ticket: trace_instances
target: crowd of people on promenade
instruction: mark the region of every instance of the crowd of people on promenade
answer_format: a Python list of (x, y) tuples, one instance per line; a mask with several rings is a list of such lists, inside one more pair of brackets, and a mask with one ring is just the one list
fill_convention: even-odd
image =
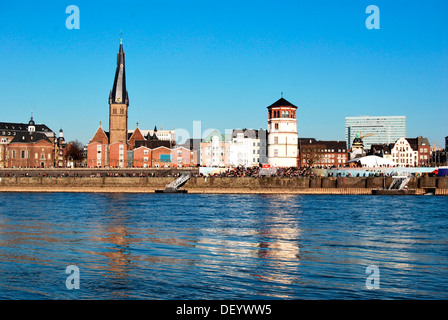
[[(54, 171), (50, 170), (48, 171), (20, 171), (0, 172), (0, 177), (93, 177), (178, 177), (184, 174), (180, 171), (174, 170), (152, 171), (118, 172), (115, 170), (109, 171), (83, 170), (71, 172), (63, 170)], [(310, 168), (299, 168), (295, 167), (281, 168), (264, 168), (260, 166), (247, 167), (239, 166), (234, 168), (230, 168), (213, 173), (208, 174), (209, 177), (228, 178), (255, 177), (253, 178), (274, 177), (282, 177), (286, 178), (303, 177), (322, 177), (324, 173), (322, 172), (310, 170)], [(346, 168), (325, 168), (332, 170), (324, 174), (329, 177), (386, 177), (396, 175), (396, 171), (390, 171), (386, 172), (381, 170), (374, 169), (370, 170), (368, 169), (357, 172), (344, 171)], [(189, 171), (188, 174), (192, 177), (207, 177), (199, 171)], [(434, 176), (437, 174), (431, 173), (412, 173), (413, 176)], [(356, 166), (354, 169), (364, 169)], [(314, 167), (312, 169), (322, 169)], [(338, 169), (343, 170), (339, 173)]]
[(309, 170), (295, 167), (283, 168), (275, 168), (277, 169), (269, 168), (264, 169), (260, 167), (247, 167), (239, 166), (218, 173), (210, 174), (210, 177), (252, 177), (259, 178), (268, 176), (277, 177), (286, 177), (290, 178), (295, 177), (306, 177), (317, 176)]
[[(177, 177), (182, 176), (180, 172), (176, 173), (170, 172), (134, 172), (130, 173), (118, 172), (95, 172), (91, 171), (64, 173), (47, 171), (49, 172), (24, 172), (17, 172), (0, 174), (0, 177), (45, 177), (50, 178), (73, 177), (89, 177), (93, 178), (106, 177)], [(197, 173), (195, 173), (190, 176), (196, 177), (201, 176)]]

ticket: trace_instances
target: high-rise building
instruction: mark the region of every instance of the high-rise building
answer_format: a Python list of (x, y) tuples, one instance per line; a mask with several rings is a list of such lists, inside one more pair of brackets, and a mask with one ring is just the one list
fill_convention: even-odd
[(406, 137), (406, 116), (362, 116), (358, 117), (345, 117), (345, 141), (346, 139), (348, 149), (351, 149), (353, 141), (357, 136), (362, 139), (365, 149), (370, 149), (372, 144), (388, 144), (395, 143), (400, 137)]

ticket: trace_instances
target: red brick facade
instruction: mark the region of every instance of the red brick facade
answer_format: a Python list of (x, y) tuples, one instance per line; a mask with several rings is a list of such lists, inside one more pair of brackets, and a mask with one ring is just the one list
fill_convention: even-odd
[(54, 147), (53, 143), (45, 140), (41, 140), (33, 143), (15, 143), (13, 142), (8, 145), (7, 152), (7, 167), (12, 168), (18, 168), (23, 167), (36, 168), (41, 167), (45, 168), (49, 168), (54, 166)]
[(197, 153), (196, 151), (192, 151), (184, 147), (178, 147), (171, 150), (173, 166), (177, 168), (178, 167), (188, 167), (195, 166), (197, 163)]
[(161, 168), (173, 167), (171, 149), (164, 147), (159, 147), (152, 150), (151, 160), (152, 164), (152, 167)]
[(93, 142), (88, 145), (87, 150), (87, 166), (92, 168), (97, 167), (106, 167), (106, 162), (107, 144), (103, 144), (98, 142)]
[(145, 140), (145, 139), (138, 126), (137, 126), (133, 133), (132, 134), (128, 141), (130, 151), (131, 150), (133, 150), (135, 146), (135, 141), (138, 141)]
[(298, 167), (339, 167), (344, 166), (349, 159), (345, 141), (317, 141), (313, 138), (308, 139), (306, 138), (300, 138), (299, 140)]
[(127, 166), (127, 145), (121, 142), (117, 142), (112, 144), (109, 146), (109, 166), (113, 168), (126, 168)]
[(87, 147), (87, 166), (92, 168), (97, 167), (104, 167), (108, 166), (108, 162), (105, 160), (108, 160), (107, 154), (108, 148), (108, 137), (103, 129), (100, 125)]
[(152, 160), (151, 155), (152, 157), (152, 150), (148, 148), (143, 146), (133, 150), (133, 166), (136, 167), (142, 168), (151, 167), (152, 165)]

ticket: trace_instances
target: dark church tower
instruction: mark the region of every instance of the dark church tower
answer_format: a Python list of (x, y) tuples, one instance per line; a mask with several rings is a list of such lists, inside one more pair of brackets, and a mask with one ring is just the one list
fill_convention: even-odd
[(126, 89), (125, 68), (125, 55), (123, 49), (122, 40), (120, 37), (120, 44), (119, 51), (117, 55), (117, 65), (113, 87), (110, 93), (109, 100), (110, 109), (109, 126), (110, 135), (109, 144), (120, 142), (127, 144), (128, 120), (128, 105), (129, 107), (128, 93)]

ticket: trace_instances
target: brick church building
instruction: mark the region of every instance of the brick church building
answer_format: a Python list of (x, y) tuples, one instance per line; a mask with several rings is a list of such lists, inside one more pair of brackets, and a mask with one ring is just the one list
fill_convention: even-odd
[(125, 65), (125, 54), (123, 50), (122, 38), (120, 42), (119, 50), (117, 54), (117, 63), (114, 81), (112, 89), (109, 95), (109, 131), (105, 131), (101, 124), (87, 146), (87, 167), (111, 167), (115, 168), (136, 167), (167, 167), (188, 166), (192, 165), (191, 161), (196, 160), (196, 155), (186, 156), (181, 155), (186, 153), (173, 148), (175, 144), (174, 140), (166, 140), (161, 136), (155, 127), (150, 133), (149, 130), (140, 130), (137, 123), (135, 130), (128, 130), (128, 117), (129, 101), (128, 92), (126, 88)]

